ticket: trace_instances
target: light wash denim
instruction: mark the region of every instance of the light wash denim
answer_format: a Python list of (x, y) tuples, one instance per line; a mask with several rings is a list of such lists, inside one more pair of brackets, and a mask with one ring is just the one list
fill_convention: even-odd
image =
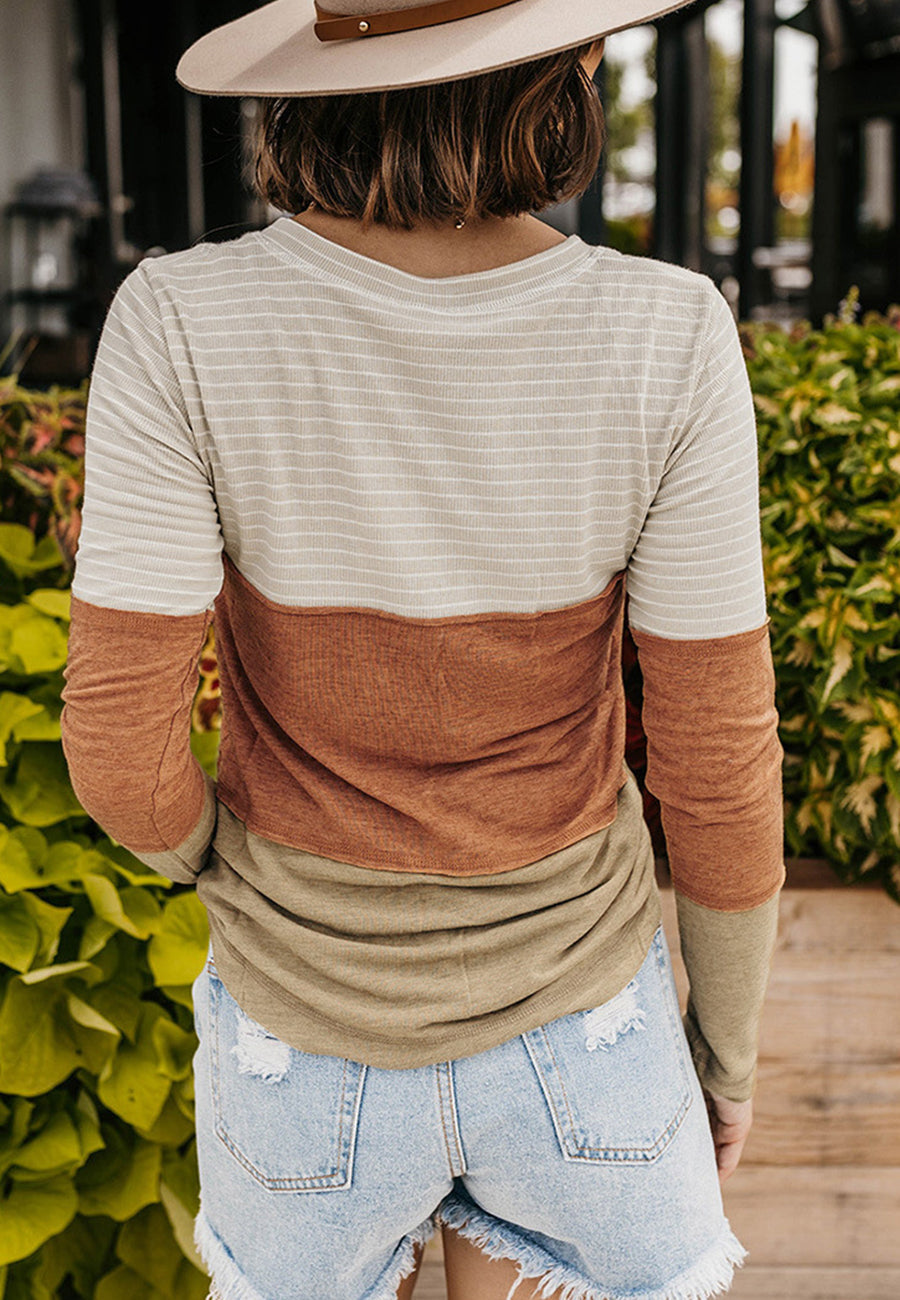
[(217, 974), (212, 952), (192, 988), (199, 1045), (194, 1057), (197, 1145), (201, 1192), (194, 1242), (222, 1300), (389, 1300), (414, 1266), (414, 1246), (427, 1241), (443, 1221), (493, 1257), (514, 1260), (520, 1271), (510, 1297), (525, 1277), (543, 1297), (562, 1289), (562, 1300), (701, 1300), (731, 1288), (734, 1270), (748, 1255), (725, 1218), (707, 1110), (682, 1024), (668, 945), (661, 925), (635, 978), (603, 1006), (568, 1014), (475, 1055), (417, 1068), (391, 1070), (292, 1048), (245, 1015)]

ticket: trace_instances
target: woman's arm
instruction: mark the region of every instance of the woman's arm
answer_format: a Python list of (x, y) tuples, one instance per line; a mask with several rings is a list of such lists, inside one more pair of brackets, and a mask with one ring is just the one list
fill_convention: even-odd
[(785, 879), (783, 836), (782, 761), (763, 573), (759, 515), (758, 440), (751, 391), (735, 322), (722, 295), (710, 281), (706, 290), (706, 320), (698, 336), (696, 378), (628, 570), (629, 620), (643, 678), (643, 724), (647, 739), (646, 787), (659, 799), (677, 911), (681, 950), (691, 986), (684, 1023), (700, 1082), (711, 1092), (735, 1101), (749, 1100), (755, 1088), (759, 1023), (776, 938), (779, 894)]
[(222, 539), (212, 486), (199, 453), (166, 341), (165, 322), (143, 262), (123, 280), (107, 314), (92, 372), (86, 416), (85, 491), (72, 591), (70, 632), (61, 721), (63, 748), (75, 792), (83, 807), (103, 829), (153, 869), (173, 880), (191, 882), (204, 864), (216, 823), (215, 785), (189, 749), (191, 708), (198, 683), (198, 660), (212, 616), (211, 604), (220, 588)]
[(777, 733), (778, 716), (774, 705), (774, 674), (767, 625), (755, 631), (709, 640), (673, 641), (633, 632), (644, 677), (643, 716), (648, 742), (646, 786), (659, 800), (676, 905), (682, 956), (691, 983), (684, 1023), (700, 1082), (710, 1090), (737, 1102), (754, 1095), (759, 1025), (777, 931), (779, 893), (786, 877), (783, 855), (782, 748)]

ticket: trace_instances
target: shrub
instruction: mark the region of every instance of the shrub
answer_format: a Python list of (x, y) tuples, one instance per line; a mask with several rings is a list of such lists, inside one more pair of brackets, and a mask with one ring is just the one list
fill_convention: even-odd
[[(3, 1182), (0, 1221), (0, 1295), (9, 1300), (175, 1300), (203, 1300), (209, 1283), (193, 1245), (191, 1228), (200, 1201), (194, 1133), (192, 1057), (196, 1047), (190, 986), (205, 960), (209, 934), (206, 914), (193, 889), (174, 886), (104, 834), (81, 810), (69, 782), (59, 731), (73, 557), (79, 529), (86, 388), (27, 393), (11, 376), (0, 381), (0, 493), (5, 521), (0, 526), (0, 1172)], [(212, 773), (214, 733), (198, 733), (191, 739), (200, 760)], [(198, 691), (195, 724), (209, 719), (209, 707)]]
[(858, 323), (858, 292), (853, 288), (836, 316), (827, 315), (820, 330), (803, 321), (788, 332), (755, 322), (740, 327), (758, 417), (763, 547), (782, 741), (785, 749), (784, 781), (787, 843), (796, 856), (823, 854), (846, 883), (871, 875), (900, 903), (900, 306), (883, 316), (871, 311)]

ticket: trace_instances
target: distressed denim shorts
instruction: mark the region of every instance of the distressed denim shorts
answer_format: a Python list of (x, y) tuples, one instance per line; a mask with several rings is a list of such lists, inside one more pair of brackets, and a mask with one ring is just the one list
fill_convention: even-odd
[(660, 925), (637, 975), (605, 1004), (557, 1018), (478, 1054), (421, 1067), (393, 1070), (295, 1049), (246, 1016), (225, 987), (210, 954), (192, 989), (199, 1045), (193, 1059), (200, 1203), (194, 1241), (221, 1300), (392, 1300), (399, 1284), (415, 1267), (415, 1248), (446, 1223), (491, 1256), (514, 1261), (524, 1295), (562, 1293), (566, 1300), (701, 1300), (727, 1290), (747, 1254), (725, 1217), (708, 1114), (683, 1027), (667, 941)]

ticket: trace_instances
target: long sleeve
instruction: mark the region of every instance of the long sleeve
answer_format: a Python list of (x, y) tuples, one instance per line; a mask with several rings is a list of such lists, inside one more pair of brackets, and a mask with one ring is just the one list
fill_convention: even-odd
[(683, 1022), (700, 1081), (715, 1093), (739, 1102), (753, 1096), (756, 1086), (759, 1030), (777, 936), (780, 892), (755, 908), (737, 912), (721, 912), (696, 903), (675, 889), (675, 897), (682, 958), (691, 975), (691, 987)]
[(174, 881), (192, 883), (204, 864), (216, 823), (215, 783), (199, 764), (190, 749), (191, 706), (198, 682), (198, 660), (211, 616), (207, 611), (194, 616), (177, 617), (107, 609), (73, 597), (61, 721), (62, 742), (73, 790), (85, 811), (112, 837), (158, 873)]
[[(75, 793), (87, 813), (111, 836), (154, 870), (174, 881), (192, 883), (205, 862), (216, 825), (215, 783), (189, 749), (191, 708), (198, 681), (198, 660), (212, 616), (210, 605), (221, 584), (221, 533), (211, 483), (198, 453), (165, 342), (164, 325), (142, 264), (125, 279), (109, 308), (92, 372), (86, 417), (85, 492), (72, 592), (70, 628), (61, 724), (63, 748)], [(133, 590), (144, 593), (139, 606)]]
[[(758, 509), (758, 445), (751, 393), (734, 320), (723, 298), (715, 289), (698, 359), (698, 378), (684, 425), (678, 432), (664, 474), (636, 548), (635, 579), (629, 616), (643, 677), (643, 723), (647, 738), (647, 787), (659, 800), (675, 897), (682, 953), (691, 986), (684, 1024), (700, 1080), (708, 1089), (734, 1100), (747, 1100), (755, 1090), (759, 1026), (777, 933), (778, 897), (786, 876), (783, 856), (782, 749), (778, 736), (774, 672), (765, 607)], [(747, 591), (755, 595), (756, 618), (748, 617)]]

